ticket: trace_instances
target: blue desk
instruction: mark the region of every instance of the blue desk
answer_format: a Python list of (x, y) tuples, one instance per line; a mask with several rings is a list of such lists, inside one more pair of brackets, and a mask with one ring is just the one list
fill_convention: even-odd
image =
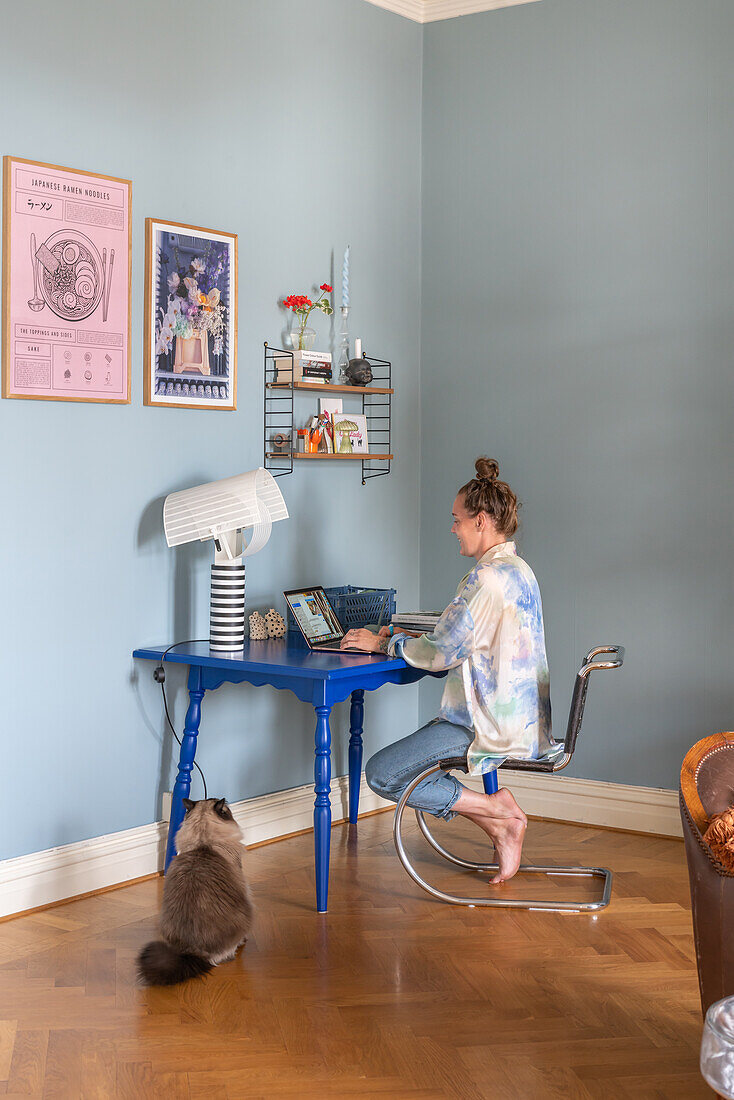
[[(362, 769), (362, 739), (365, 690), (374, 690), (387, 683), (400, 684), (414, 683), (430, 673), (410, 667), (402, 660), (364, 654), (312, 653), (297, 639), (246, 642), (243, 649), (230, 656), (211, 653), (207, 642), (180, 645), (166, 655), (166, 662), (188, 665), (189, 702), (180, 752), (179, 768), (173, 794), (165, 864), (166, 870), (175, 854), (175, 837), (184, 815), (182, 800), (189, 795), (204, 693), (227, 683), (244, 683), (290, 690), (301, 700), (314, 706), (316, 714), (314, 775), (315, 785), (314, 823), (316, 894), (318, 913), (327, 911), (331, 817), (330, 791), (331, 771), (331, 735), (329, 717), (333, 705), (351, 696), (349, 755), (349, 822), (356, 822)], [(133, 657), (159, 662), (166, 646), (134, 650)]]

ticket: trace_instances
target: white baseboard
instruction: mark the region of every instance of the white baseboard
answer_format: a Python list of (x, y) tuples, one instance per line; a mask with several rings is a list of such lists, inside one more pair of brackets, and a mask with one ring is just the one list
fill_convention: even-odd
[[(165, 821), (156, 823), (0, 862), (0, 918), (152, 874), (162, 869), (167, 828)], [(682, 835), (676, 791), (553, 776), (509, 775), (502, 782), (512, 789), (526, 813), (546, 818), (678, 837)], [(251, 845), (312, 827), (314, 793), (311, 784), (234, 803), (231, 808), (244, 833), (245, 843)], [(345, 776), (331, 781), (332, 820), (336, 822), (347, 818), (348, 784)], [(392, 805), (367, 788), (363, 775), (360, 793), (360, 812), (365, 813)], [(481, 790), (481, 780), (470, 779), (467, 784)]]
[(165, 849), (166, 825), (158, 822), (0, 862), (0, 917), (20, 912), (93, 891), (155, 872), (162, 864)]
[[(314, 789), (312, 784), (232, 804), (231, 808), (236, 820), (243, 830), (246, 845), (252, 845), (313, 827)], [(348, 819), (348, 777), (339, 777), (331, 781), (331, 795), (332, 823)], [(363, 773), (361, 780), (359, 805), (360, 815), (392, 805), (369, 789)]]
[[(550, 775), (507, 773), (502, 776), (502, 785), (510, 788), (525, 812), (533, 816), (581, 824), (597, 825), (634, 832), (649, 833), (672, 837), (683, 837), (677, 790), (643, 787)], [(471, 779), (471, 785), (481, 789), (481, 780)]]
[[(6, 860), (0, 862), (0, 918), (155, 873), (163, 868), (168, 822), (157, 822), (124, 831)], [(243, 830), (246, 845), (251, 845), (313, 827), (314, 786), (305, 786), (265, 795), (232, 804), (233, 814)], [(348, 782), (346, 776), (331, 780), (332, 821), (344, 820), (348, 815)], [(364, 813), (390, 805), (367, 788), (363, 775), (360, 792), (360, 811)]]

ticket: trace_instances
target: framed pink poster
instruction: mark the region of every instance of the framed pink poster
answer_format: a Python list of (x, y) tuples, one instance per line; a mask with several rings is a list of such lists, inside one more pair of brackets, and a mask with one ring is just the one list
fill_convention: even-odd
[(3, 231), (4, 235), (3, 285), (3, 397), (114, 403), (130, 403), (130, 373), (131, 181), (5, 156), (4, 161)]

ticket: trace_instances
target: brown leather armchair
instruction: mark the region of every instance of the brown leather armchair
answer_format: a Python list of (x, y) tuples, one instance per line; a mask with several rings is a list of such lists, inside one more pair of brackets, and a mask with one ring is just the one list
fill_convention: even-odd
[(734, 805), (734, 732), (714, 734), (700, 741), (689, 750), (683, 762), (680, 785), (680, 807), (689, 874), (694, 934), (702, 1008), (704, 1014), (710, 1005), (723, 997), (734, 994), (734, 872), (727, 870), (716, 858), (702, 838), (711, 817)]

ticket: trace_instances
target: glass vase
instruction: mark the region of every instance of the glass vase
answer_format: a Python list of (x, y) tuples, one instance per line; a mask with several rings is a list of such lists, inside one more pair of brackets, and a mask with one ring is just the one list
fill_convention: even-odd
[(701, 1074), (707, 1082), (722, 1098), (734, 1098), (734, 997), (729, 996), (710, 1006), (706, 1014), (701, 1046), (700, 1063)]
[(338, 379), (339, 384), (344, 385), (349, 382), (346, 372), (349, 362), (350, 357), (349, 340), (349, 307), (342, 306), (340, 310), (341, 319), (340, 324), (338, 370), (339, 370)]
[(302, 331), (298, 325), (294, 325), (291, 330), (290, 337), (292, 350), (311, 350), (314, 344), (316, 336), (315, 330), (307, 325)]

